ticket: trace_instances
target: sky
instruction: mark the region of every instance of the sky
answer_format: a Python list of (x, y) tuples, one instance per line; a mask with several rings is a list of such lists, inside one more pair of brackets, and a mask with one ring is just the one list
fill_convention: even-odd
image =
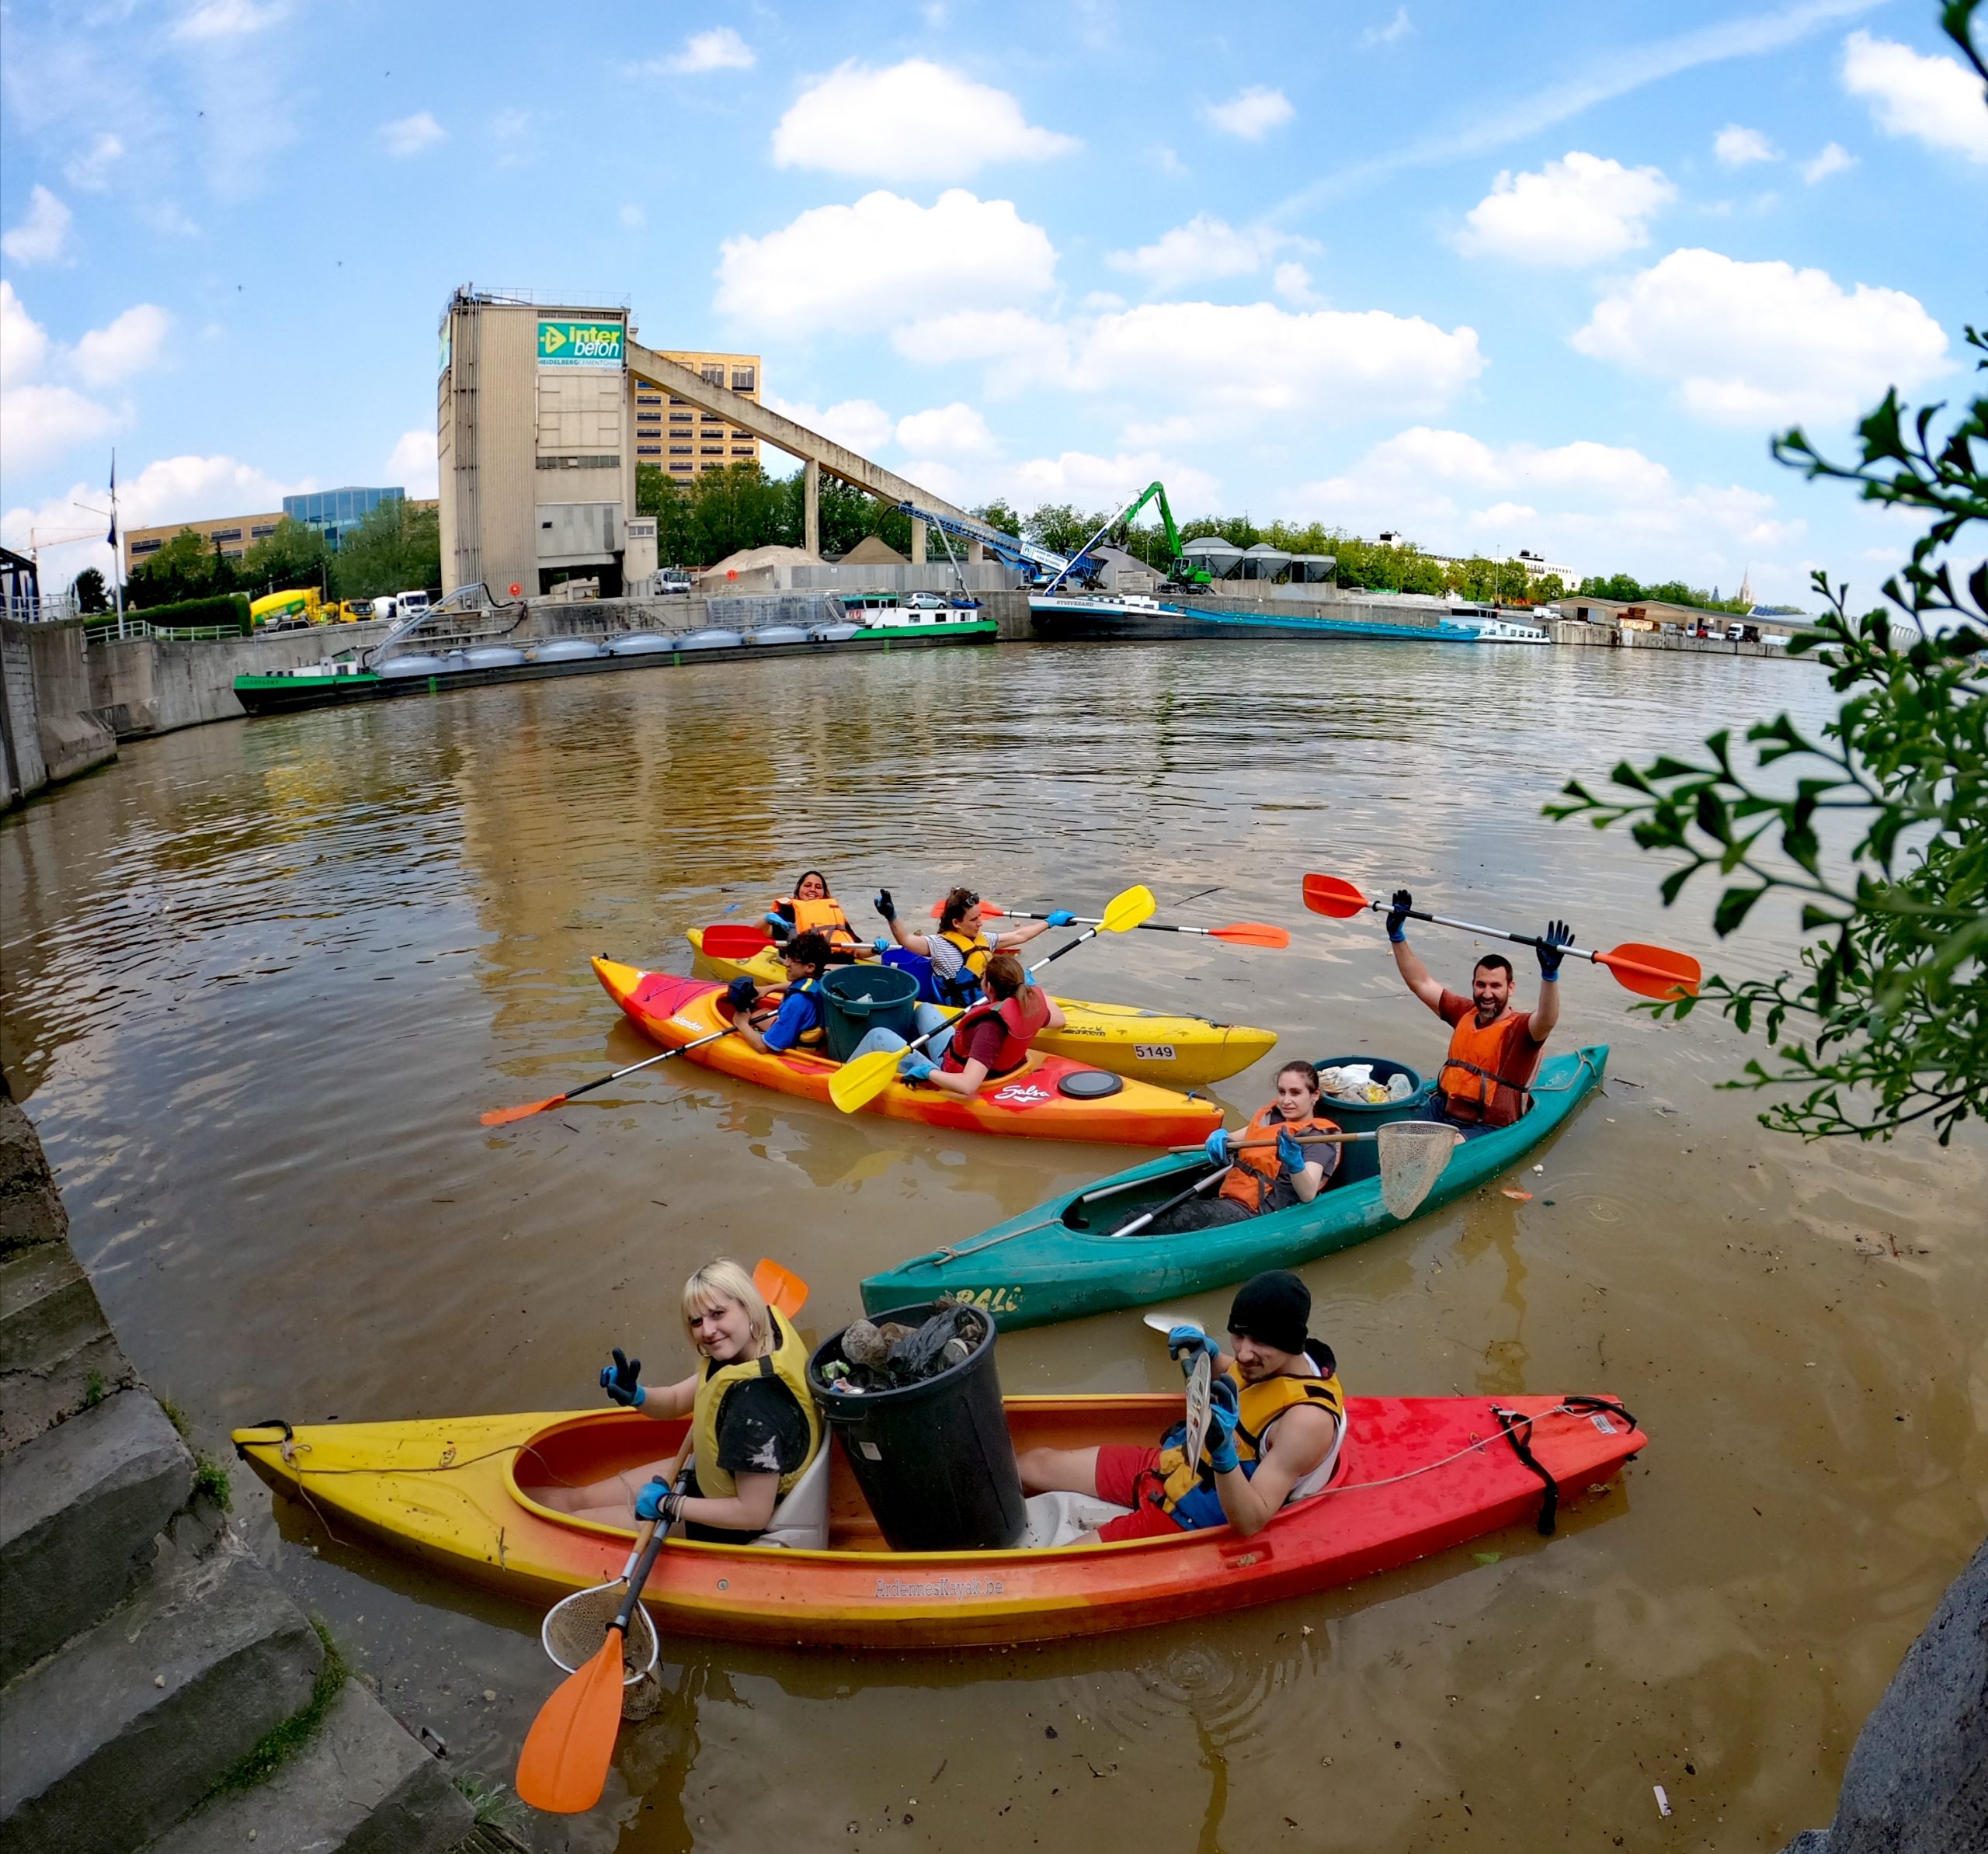
[(452, 290), (467, 284), (631, 310), (646, 344), (759, 352), (769, 401), (951, 500), (1109, 509), (1160, 479), (1178, 516), (1236, 512), (1405, 536), (1440, 553), (1534, 551), (1583, 572), (1684, 580), (1813, 608), (1809, 574), (1822, 565), (1868, 603), (1917, 528), (1772, 463), (1771, 435), (1795, 422), (1836, 455), (1889, 384), (1919, 401), (1970, 392), (1962, 324), (1980, 321), (1988, 225), (1988, 106), (1922, 0), (1538, 2), (1333, 0), (1208, 7), (1104, 0), (565, 8), (349, 0), (6, 0), (0, 15), (0, 540), (40, 543), (47, 584), (109, 560), (98, 532), (114, 446), (126, 526), (275, 509), (283, 493), (358, 482), (433, 494), (436, 324)]

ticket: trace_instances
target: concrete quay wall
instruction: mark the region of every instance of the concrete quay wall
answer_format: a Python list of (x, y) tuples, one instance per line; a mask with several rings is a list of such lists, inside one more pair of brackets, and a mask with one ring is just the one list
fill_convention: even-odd
[(1700, 639), (1677, 634), (1625, 630), (1613, 625), (1588, 623), (1577, 620), (1545, 620), (1545, 627), (1556, 644), (1576, 647), (1686, 651), (1724, 656), (1787, 658), (1787, 650), (1758, 643), (1714, 637)]

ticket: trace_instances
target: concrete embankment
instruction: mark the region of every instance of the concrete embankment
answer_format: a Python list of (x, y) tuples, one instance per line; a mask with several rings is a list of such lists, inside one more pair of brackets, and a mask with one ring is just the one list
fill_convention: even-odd
[(45, 1854), (191, 1854), (254, 1844), (322, 1854), (446, 1854), (475, 1833), (474, 1812), (434, 1757), (328, 1656), (319, 1634), (231, 1532), (224, 1515), (225, 1480), (195, 1454), (126, 1358), (67, 1239), (67, 1220), (34, 1129), (12, 1099), (0, 1095), (0, 1852)]

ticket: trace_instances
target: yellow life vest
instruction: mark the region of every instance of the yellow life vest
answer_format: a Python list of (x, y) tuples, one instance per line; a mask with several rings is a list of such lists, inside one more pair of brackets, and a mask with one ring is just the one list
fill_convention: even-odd
[(735, 1385), (752, 1379), (777, 1377), (791, 1390), (808, 1423), (809, 1446), (801, 1464), (780, 1477), (779, 1494), (790, 1493), (822, 1444), (822, 1422), (806, 1381), (808, 1349), (770, 1307), (768, 1311), (775, 1345), (766, 1356), (721, 1366), (708, 1359), (696, 1390), (690, 1431), (697, 1485), (701, 1495), (721, 1498), (735, 1496), (737, 1484), (732, 1474), (718, 1466), (718, 1420), (725, 1397)]
[[(1278, 1376), (1252, 1384), (1244, 1383), (1232, 1366), (1226, 1375), (1238, 1385), (1239, 1411), (1234, 1439), (1239, 1463), (1247, 1476), (1261, 1460), (1271, 1427), (1290, 1409), (1309, 1403), (1324, 1408), (1344, 1425), (1344, 1391), (1326, 1350), (1319, 1377)], [(1164, 1446), (1157, 1467), (1162, 1482), (1155, 1502), (1170, 1512), (1195, 1495), (1197, 1507), (1215, 1500), (1213, 1512), (1195, 1512), (1191, 1523), (1198, 1526), (1223, 1522), (1211, 1469), (1187, 1462), (1183, 1446)]]

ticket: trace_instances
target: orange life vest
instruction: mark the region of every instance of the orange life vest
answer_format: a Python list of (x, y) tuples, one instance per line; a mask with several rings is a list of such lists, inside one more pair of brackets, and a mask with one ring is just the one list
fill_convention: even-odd
[(819, 899), (801, 900), (784, 897), (775, 904), (775, 911), (792, 920), (796, 934), (811, 930), (822, 932), (832, 944), (852, 943), (857, 938), (844, 911), (832, 896)]
[(991, 1018), (998, 1021), (1003, 1028), (1004, 1039), (989, 1069), (989, 1079), (1010, 1074), (1024, 1065), (1034, 1037), (1048, 1022), (1048, 999), (1038, 987), (1027, 988), (1034, 1001), (1032, 1009), (1024, 1007), (1022, 994), (996, 1004), (985, 1001), (966, 1011), (955, 1022), (952, 1035), (938, 1066), (947, 1073), (959, 1073), (967, 1066), (965, 1053), (971, 1027)]
[[(1242, 1203), (1253, 1216), (1262, 1210), (1277, 1184), (1291, 1176), (1277, 1159), (1275, 1143), (1278, 1133), (1288, 1130), (1295, 1137), (1306, 1133), (1339, 1132), (1337, 1123), (1315, 1114), (1294, 1122), (1284, 1119), (1276, 1102), (1260, 1111), (1236, 1138), (1239, 1150), (1233, 1166), (1223, 1179), (1219, 1195)], [(1258, 1140), (1269, 1143), (1253, 1145)]]
[[(1532, 1045), (1534, 1054), (1523, 1077), (1511, 1078), (1498, 1072), (1496, 1067), (1506, 1043), (1503, 1031), (1510, 1014), (1507, 1012), (1480, 1029), (1473, 1011), (1453, 1026), (1448, 1049), (1437, 1085), (1444, 1099), (1444, 1111), (1454, 1118), (1475, 1123), (1505, 1124), (1527, 1112), (1531, 1102), (1527, 1086), (1540, 1045)], [(1517, 1098), (1508, 1116), (1500, 1116), (1500, 1089)]]

